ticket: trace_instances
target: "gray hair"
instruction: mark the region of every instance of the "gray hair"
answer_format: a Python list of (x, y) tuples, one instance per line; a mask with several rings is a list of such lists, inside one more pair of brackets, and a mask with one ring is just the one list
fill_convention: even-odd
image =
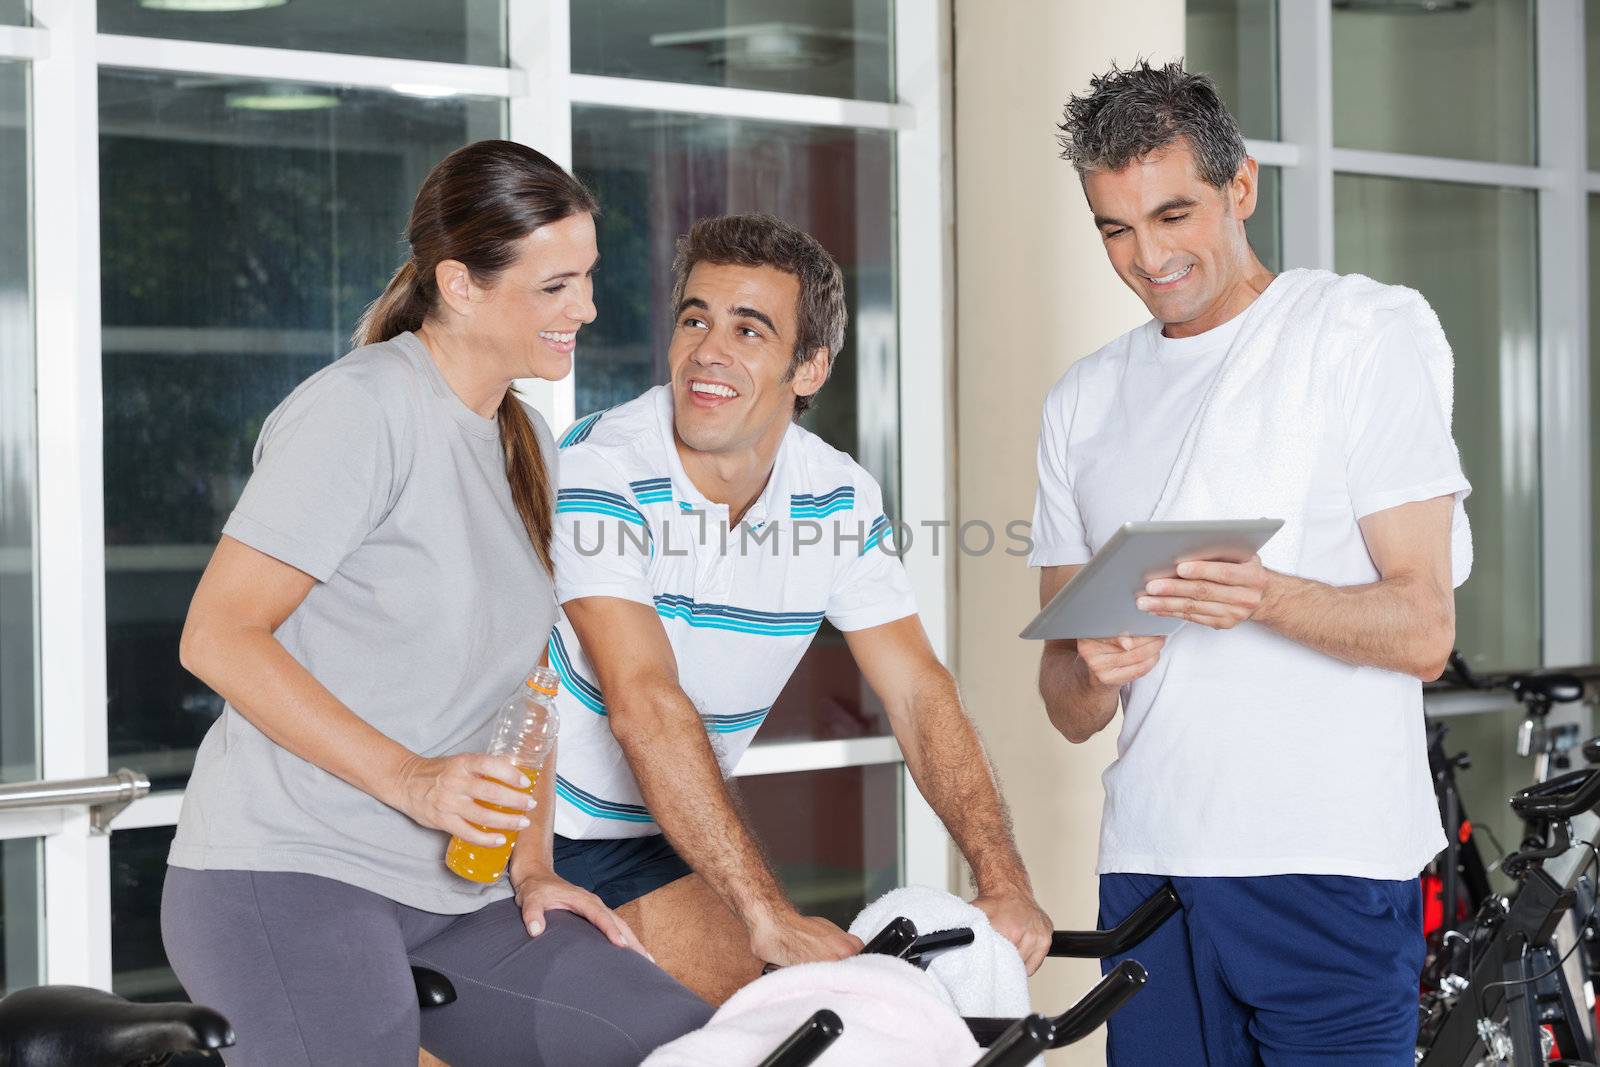
[(1062, 158), (1071, 162), (1081, 178), (1093, 170), (1119, 170), (1141, 157), (1165, 148), (1182, 139), (1188, 141), (1201, 179), (1220, 189), (1235, 176), (1247, 153), (1237, 122), (1220, 99), (1214, 80), (1204, 74), (1187, 72), (1180, 61), (1153, 68), (1145, 59), (1127, 69), (1113, 68), (1091, 79), (1089, 92), (1068, 99), (1059, 131)]
[[(702, 219), (678, 240), (673, 265), (675, 281), (671, 302), (672, 314), (677, 316), (689, 274), (697, 263), (771, 267), (797, 277), (799, 284), (796, 342), (785, 382), (820, 348), (826, 348), (835, 361), (844, 343), (848, 315), (842, 273), (835, 260), (814, 237), (773, 216), (755, 213)], [(813, 396), (796, 396), (795, 413), (796, 417), (811, 407)]]

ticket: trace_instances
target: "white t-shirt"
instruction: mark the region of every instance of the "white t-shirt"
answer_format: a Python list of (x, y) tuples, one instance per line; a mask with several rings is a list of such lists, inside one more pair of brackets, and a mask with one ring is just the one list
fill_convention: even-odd
[[(709, 502), (685, 474), (674, 442), (671, 392), (661, 385), (626, 404), (578, 422), (562, 439), (554, 550), (557, 601), (596, 596), (631, 600), (655, 608), (674, 651), (681, 688), (699, 710), (724, 773), (731, 774), (825, 618), (841, 631), (863, 630), (916, 613), (909, 580), (894, 548), (876, 480), (849, 457), (794, 423), (787, 428), (765, 490), (731, 531), (726, 506)], [(610, 729), (605, 694), (571, 624), (563, 616), (550, 637), (551, 662), (561, 674), (556, 831), (567, 838), (624, 838), (660, 833), (644, 804), (635, 778)]]
[[(1349, 665), (1248, 622), (1228, 632), (1187, 623), (1167, 641), (1157, 667), (1122, 690), (1123, 717), (1116, 760), (1108, 769), (1098, 871), (1196, 876), (1250, 876), (1295, 873), (1403, 879), (1412, 877), (1445, 845), (1427, 766), (1420, 681), (1395, 671)], [(1043, 411), (1032, 566), (1083, 564), (1124, 522), (1149, 519), (1203, 395), (1250, 311), (1193, 338), (1167, 339), (1153, 320), (1073, 365), (1049, 393)], [(1305, 517), (1304, 577), (1340, 587), (1380, 580), (1359, 529), (1360, 518), (1404, 503), (1469, 492), (1448, 427), (1409, 329), (1394, 313), (1384, 313), (1370, 343), (1342, 360), (1329, 399), (1340, 407), (1326, 422)]]

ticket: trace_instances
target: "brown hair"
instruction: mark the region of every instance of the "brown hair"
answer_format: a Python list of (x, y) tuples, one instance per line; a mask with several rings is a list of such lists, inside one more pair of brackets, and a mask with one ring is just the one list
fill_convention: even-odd
[[(420, 328), (437, 307), (436, 266), (447, 259), (462, 262), (478, 284), (489, 285), (517, 259), (516, 243), (538, 228), (582, 212), (598, 214), (598, 203), (583, 185), (548, 158), (530, 147), (506, 140), (482, 140), (455, 150), (432, 168), (415, 198), (406, 232), (411, 254), (363, 315), (352, 339), (357, 346), (378, 343)], [(501, 400), (497, 419), (513, 501), (545, 569), (552, 570), (552, 489), (536, 432), (512, 389)]]
[[(711, 218), (699, 221), (677, 242), (674, 263), (675, 281), (670, 311), (676, 317), (690, 272), (700, 262), (722, 265), (768, 266), (795, 276), (799, 282), (796, 343), (785, 381), (792, 379), (802, 364), (812, 359), (817, 348), (826, 348), (835, 361), (844, 342), (847, 314), (842, 273), (835, 260), (814, 237), (771, 215), (758, 213)], [(811, 407), (814, 396), (796, 396), (794, 412), (797, 417)]]

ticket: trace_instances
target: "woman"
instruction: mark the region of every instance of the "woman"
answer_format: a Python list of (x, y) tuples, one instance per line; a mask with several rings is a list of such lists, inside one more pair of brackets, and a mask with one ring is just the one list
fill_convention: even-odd
[[(547, 425), (509, 390), (516, 377), (562, 378), (569, 372), (577, 331), (594, 318), (591, 276), (597, 259), (592, 196), (544, 155), (508, 141), (483, 141), (451, 153), (424, 180), (407, 229), (412, 254), (362, 320), (358, 349), (302, 383), (264, 423), (251, 476), (194, 596), (181, 643), (182, 663), (228, 701), (199, 750), (170, 856), (161, 916), (167, 954), (190, 996), (227, 1014), (238, 1034), (227, 1063), (263, 1067), (414, 1064), (419, 1043), (454, 1066), (529, 1064), (636, 1064), (655, 1046), (705, 1022), (710, 1009), (651, 962), (624, 923), (593, 897), (553, 876), (548, 836), (533, 831), (516, 842), (509, 878), (484, 888), (452, 875), (441, 862), (449, 834), (489, 846), (530, 820), (481, 808), (479, 801), (527, 811), (514, 765), (482, 755), (492, 715), (541, 656), (555, 617), (550, 546), (556, 451)], [(408, 962), (435, 968), (454, 979), (458, 1002), (419, 1014)]]

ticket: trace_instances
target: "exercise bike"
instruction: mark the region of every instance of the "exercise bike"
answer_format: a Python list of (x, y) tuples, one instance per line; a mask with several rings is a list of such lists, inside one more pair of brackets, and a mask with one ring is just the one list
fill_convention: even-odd
[[(212, 1009), (187, 1003), (139, 1004), (100, 990), (75, 986), (45, 986), (22, 990), (0, 999), (0, 1067), (159, 1067), (183, 1052), (215, 1053), (234, 1044), (236, 1036), (226, 1018)], [(1019, 1018), (968, 1017), (964, 1021), (985, 1053), (972, 1067), (1021, 1067), (1043, 1052), (1079, 1041), (1093, 1032), (1141, 988), (1147, 977), (1139, 963), (1127, 959), (1111, 970), (1086, 996), (1056, 1017), (1034, 1014)], [(1049, 955), (1054, 957), (1101, 958), (1127, 953), (1182, 907), (1170, 885), (1157, 891), (1112, 931), (1054, 931)], [(891, 954), (923, 968), (939, 954), (973, 942), (970, 927), (920, 934), (910, 920), (900, 917), (867, 943), (864, 952)], [(762, 1067), (808, 1067), (844, 1032), (837, 1013), (824, 1009), (813, 1013), (762, 1062)], [(448, 977), (425, 967), (411, 968), (420, 1007), (426, 1011), (452, 1003), (457, 995)]]
[(1547, 1064), (1594, 1067), (1594, 1048), (1589, 1007), (1579, 997), (1587, 978), (1569, 967), (1582, 939), (1558, 937), (1558, 929), (1573, 910), (1579, 884), (1600, 855), (1600, 768), (1590, 766), (1523, 789), (1511, 798), (1511, 806), (1531, 830), (1522, 848), (1503, 859), (1501, 868), (1518, 883), (1511, 897), (1491, 895), (1481, 902), (1471, 920), (1443, 940), (1438, 987), (1422, 1000), (1417, 1055), (1418, 1067), (1542, 1067)]
[[(1449, 727), (1437, 719), (1428, 720), (1427, 739), (1430, 770), (1446, 838), (1446, 848), (1423, 873), (1424, 929), (1428, 945), (1422, 980), (1423, 995), (1438, 991), (1443, 942), (1467, 921), (1480, 904), (1491, 896), (1489, 871), (1478, 833), (1463, 805), (1455, 778), (1457, 772), (1471, 767), (1469, 753), (1448, 753), (1444, 744)], [(1548, 780), (1552, 770), (1568, 770), (1581, 734), (1577, 723), (1550, 725), (1548, 719), (1555, 705), (1573, 703), (1584, 697), (1583, 682), (1574, 675), (1558, 673), (1523, 673), (1487, 678), (1474, 674), (1458, 651), (1451, 653), (1448, 676), (1459, 685), (1477, 691), (1502, 691), (1510, 694), (1525, 710), (1518, 732), (1516, 750), (1521, 757), (1532, 757), (1534, 785)], [(1588, 919), (1594, 912), (1592, 881), (1586, 880), (1578, 888), (1577, 920), (1587, 933)], [(1533, 847), (1531, 838), (1543, 832), (1538, 825), (1525, 825), (1521, 848)]]

